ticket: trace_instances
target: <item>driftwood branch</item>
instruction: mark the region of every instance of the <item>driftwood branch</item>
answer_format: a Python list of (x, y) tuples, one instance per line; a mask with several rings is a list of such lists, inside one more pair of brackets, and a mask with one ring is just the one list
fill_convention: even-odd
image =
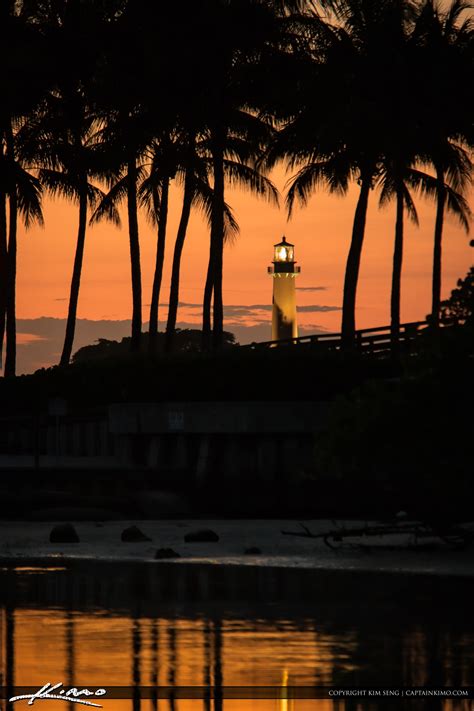
[(314, 533), (304, 524), (299, 522), (302, 531), (281, 531), (282, 535), (323, 540), (326, 545), (332, 549), (336, 547), (332, 543), (341, 543), (345, 538), (356, 537), (384, 536), (398, 534), (412, 534), (417, 542), (419, 538), (436, 537), (448, 545), (455, 548), (464, 548), (474, 541), (474, 530), (452, 525), (440, 527), (435, 524), (420, 522), (408, 522), (389, 524), (368, 525), (350, 528), (339, 526), (334, 522), (335, 528), (331, 530), (319, 533)]

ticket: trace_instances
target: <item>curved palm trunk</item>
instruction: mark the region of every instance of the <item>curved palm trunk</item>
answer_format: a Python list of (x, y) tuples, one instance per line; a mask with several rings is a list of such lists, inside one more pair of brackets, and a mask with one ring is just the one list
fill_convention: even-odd
[(170, 353), (173, 349), (179, 299), (179, 286), (181, 257), (189, 221), (194, 192), (193, 167), (189, 165), (186, 172), (182, 211), (175, 244), (173, 257), (172, 272), (170, 291), (168, 316), (165, 339), (165, 351)]
[(141, 277), (140, 254), (137, 200), (137, 175), (136, 160), (135, 157), (128, 161), (127, 170), (127, 201), (129, 234), (131, 269), (132, 293), (132, 317), (131, 348), (132, 352), (139, 351), (141, 339), (142, 321), (142, 298)]
[(225, 206), (224, 185), (224, 148), (226, 133), (220, 126), (215, 132), (213, 143), (213, 151), (214, 191), (212, 209), (211, 240), (213, 289), (214, 293), (213, 304), (213, 334), (212, 345), (214, 350), (221, 349), (223, 342), (223, 297), (222, 293), (223, 279), (224, 224), (224, 210)]
[(354, 346), (355, 334), (355, 314), (356, 296), (362, 248), (365, 231), (366, 218), (368, 205), (369, 194), (371, 186), (371, 175), (362, 176), (362, 180), (360, 192), (354, 218), (351, 244), (346, 265), (343, 299), (342, 330), (341, 336), (343, 348), (350, 348)]
[(16, 189), (10, 194), (9, 201), (9, 219), (8, 262), (7, 294), (6, 313), (6, 347), (5, 368), (4, 373), (5, 377), (15, 377), (16, 373), (16, 283), (17, 261), (17, 232), (18, 202)]
[(209, 352), (211, 345), (211, 310), (214, 279), (213, 262), (213, 252), (211, 247), (209, 258), (208, 267), (205, 286), (203, 304), (203, 318), (202, 341), (202, 350), (205, 352)]
[(60, 366), (67, 366), (70, 361), (74, 340), (77, 315), (77, 310), (82, 270), (85, 241), (87, 222), (87, 186), (84, 180), (79, 197), (79, 222), (75, 256), (70, 291), (69, 303), (64, 344), (60, 361)]
[(169, 194), (169, 178), (163, 178), (161, 189), (161, 196), (159, 202), (155, 187), (153, 193), (155, 208), (159, 210), (158, 215), (158, 225), (157, 246), (156, 261), (152, 292), (150, 311), (149, 334), (149, 349), (150, 353), (156, 352), (158, 325), (158, 312), (163, 270), (165, 250), (168, 208)]
[(397, 187), (396, 206), (396, 215), (395, 238), (393, 261), (391, 301), (391, 330), (392, 346), (396, 347), (398, 343), (400, 328), (400, 312), (401, 290), (401, 279), (403, 256), (404, 218), (404, 204), (403, 185), (401, 184)]
[(6, 308), (7, 298), (8, 262), (7, 237), (6, 192), (0, 189), (0, 368), (3, 364), (3, 347), (5, 331)]
[(446, 192), (443, 169), (438, 166), (436, 169), (437, 187), (437, 206), (434, 237), (433, 265), (432, 286), (432, 323), (435, 327), (439, 326), (441, 295), (442, 263), (442, 242), (444, 218), (444, 214), (446, 202)]

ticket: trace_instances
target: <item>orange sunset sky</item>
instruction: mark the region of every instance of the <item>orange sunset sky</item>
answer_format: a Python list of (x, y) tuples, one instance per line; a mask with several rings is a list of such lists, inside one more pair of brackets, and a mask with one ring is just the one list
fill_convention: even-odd
[[(236, 242), (226, 247), (224, 269), (225, 305), (270, 305), (272, 283), (266, 272), (272, 258), (272, 246), (284, 233), (296, 246), (296, 257), (302, 271), (297, 287), (324, 287), (323, 291), (298, 291), (298, 305), (341, 307), (345, 263), (358, 189), (354, 185), (345, 199), (320, 192), (315, 194), (306, 208), (298, 208), (288, 223), (283, 204), (279, 209), (242, 192), (228, 192), (228, 199), (235, 211), (242, 232)], [(45, 200), (45, 228), (21, 229), (19, 244), (18, 288), (18, 318), (29, 319), (44, 316), (65, 318), (76, 236), (77, 208), (60, 200)], [(78, 317), (96, 320), (121, 320), (131, 318), (131, 298), (127, 227), (125, 219), (120, 230), (106, 222), (88, 230)], [(374, 191), (371, 196), (357, 303), (357, 327), (361, 328), (388, 324), (394, 224), (394, 204), (382, 210), (378, 208), (378, 194)], [(407, 223), (402, 295), (402, 321), (422, 320), (430, 310), (430, 282), (435, 204), (418, 199), (420, 227)], [(191, 220), (182, 261), (181, 301), (195, 306), (181, 307), (179, 315), (181, 321), (199, 323), (208, 254), (208, 230), (198, 213)], [(473, 250), (469, 246), (469, 237), (449, 216), (445, 225), (443, 267), (443, 296), (447, 297), (459, 278), (465, 274), (473, 260)], [(155, 230), (141, 217), (141, 253), (143, 284), (143, 319), (147, 322), (156, 246)], [(161, 302), (167, 304), (172, 252), (181, 203), (181, 193), (178, 185), (172, 192), (164, 280)], [(307, 329), (339, 330), (341, 313), (337, 310), (323, 311), (308, 309), (299, 315), (299, 324)], [(254, 310), (238, 318), (246, 325), (268, 320), (270, 338), (270, 313)], [(272, 177), (283, 192), (285, 171), (280, 169)], [(160, 307), (160, 321), (166, 317), (166, 307)]]

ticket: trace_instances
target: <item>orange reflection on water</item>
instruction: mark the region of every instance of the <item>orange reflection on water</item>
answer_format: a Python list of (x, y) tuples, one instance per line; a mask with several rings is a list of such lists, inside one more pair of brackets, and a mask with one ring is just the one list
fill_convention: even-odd
[[(462, 686), (474, 685), (474, 622), (468, 614), (472, 599), (472, 584), (467, 581), (437, 581), (435, 588), (429, 580), (403, 579), (398, 590), (393, 577), (344, 575), (319, 571), (235, 569), (220, 567), (123, 565), (95, 566), (88, 563), (71, 570), (45, 570), (36, 575), (30, 570), (0, 571), (1, 623), (0, 666), (3, 686), (40, 688), (47, 682), (80, 688), (102, 687), (117, 698), (99, 698), (103, 708), (118, 711), (326, 711), (389, 711), (400, 707), (401, 700), (292, 699), (291, 687)], [(418, 700), (402, 705), (409, 711), (468, 711), (471, 701)], [(38, 700), (34, 705), (41, 711), (77, 711), (86, 707), (71, 702)], [(229, 698), (229, 687), (250, 688), (254, 698)], [(182, 698), (182, 687), (200, 687), (197, 698)], [(168, 687), (168, 698), (153, 698), (150, 688)], [(4, 706), (7, 711), (29, 708), (26, 701)], [(271, 687), (272, 698), (262, 698), (261, 687)]]

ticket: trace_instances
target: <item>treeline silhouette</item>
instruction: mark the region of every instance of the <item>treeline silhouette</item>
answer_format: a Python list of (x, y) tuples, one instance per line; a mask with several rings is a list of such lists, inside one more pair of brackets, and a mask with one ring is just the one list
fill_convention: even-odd
[[(97, 343), (85, 346), (76, 351), (72, 358), (72, 363), (77, 364), (106, 359), (118, 359), (129, 356), (130, 352), (131, 341), (130, 337), (126, 337), (119, 341), (99, 338)], [(177, 328), (175, 332), (175, 352), (188, 354), (199, 353), (201, 350), (201, 341), (202, 335), (200, 330), (194, 329), (181, 329)], [(223, 335), (223, 347), (226, 348), (238, 345), (235, 340), (235, 335), (224, 330)], [(163, 353), (164, 349), (165, 334), (160, 332), (156, 334), (156, 349), (157, 353)], [(142, 341), (141, 350), (145, 351), (146, 344)]]
[(229, 187), (240, 186), (276, 204), (279, 194), (267, 175), (280, 160), (292, 171), (285, 202), (290, 214), (296, 203), (304, 205), (317, 188), (344, 195), (354, 180), (360, 187), (344, 281), (342, 332), (344, 344), (350, 348), (354, 338), (357, 283), (370, 193), (376, 188), (381, 205), (394, 200), (396, 212), (391, 308), (392, 329), (395, 340), (399, 331), (404, 219), (418, 220), (414, 199), (416, 193), (434, 200), (436, 211), (433, 257), (432, 324), (439, 325), (443, 221), (448, 210), (468, 229), (470, 214), (465, 195), (472, 176), (474, 44), (470, 2), (455, 0), (444, 10), (435, 0), (184, 0), (178, 3), (151, 3), (144, 0), (5, 0), (0, 7), (0, 47), (4, 69), (0, 78), (0, 352), (6, 339), (4, 376), (16, 375), (15, 299), (17, 223), (42, 223), (42, 201), (47, 194), (73, 201), (78, 207), (78, 229), (61, 366), (71, 361), (87, 227), (105, 218), (119, 225), (119, 206), (124, 204), (128, 224), (133, 308), (130, 346), (133, 352), (142, 349), (142, 296), (138, 211), (145, 211), (157, 229), (157, 243), (147, 348), (156, 352), (170, 185), (182, 187), (182, 209), (174, 244), (165, 343), (167, 353), (175, 348), (181, 257), (191, 210), (201, 210), (209, 224), (209, 260), (203, 299), (202, 350), (220, 350), (224, 339), (222, 283), (224, 244), (238, 233), (238, 223), (225, 197)]

